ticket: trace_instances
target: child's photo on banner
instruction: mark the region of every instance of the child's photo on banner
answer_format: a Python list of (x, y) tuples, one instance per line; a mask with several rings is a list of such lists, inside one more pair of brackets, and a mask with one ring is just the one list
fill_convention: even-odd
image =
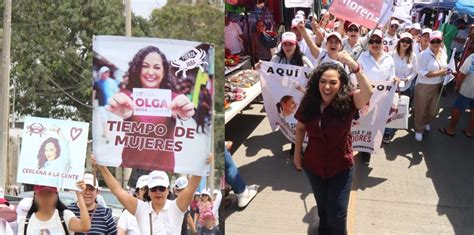
[(209, 152), (212, 127), (213, 70), (211, 66), (214, 62), (211, 54), (212, 46), (204, 43), (166, 39), (137, 38), (114, 36), (96, 36), (93, 41), (94, 58), (93, 63), (93, 77), (94, 81), (93, 92), (93, 150), (99, 164), (151, 170), (160, 170), (199, 175), (203, 175), (208, 171), (205, 162)]

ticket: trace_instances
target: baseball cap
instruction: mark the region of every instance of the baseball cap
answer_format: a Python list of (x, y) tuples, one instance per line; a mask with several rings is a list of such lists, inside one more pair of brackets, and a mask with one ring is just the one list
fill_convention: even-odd
[(400, 23), (396, 20), (391, 20), (390, 25), (398, 25), (399, 27)]
[(375, 35), (381, 38), (383, 38), (383, 32), (379, 29), (375, 29), (372, 34), (372, 36)]
[(336, 37), (337, 37), (340, 42), (342, 42), (342, 38), (340, 34), (337, 32), (333, 32), (329, 33), (326, 37), (326, 41), (331, 37), (335, 36)]
[(206, 195), (211, 196), (210, 192), (206, 189), (204, 189), (201, 191), (201, 195)]
[(110, 71), (110, 69), (106, 66), (104, 66), (100, 68), (99, 73), (99, 74), (103, 74), (102, 73)]
[(286, 32), (282, 34), (282, 43), (286, 42), (290, 42), (294, 44), (296, 44), (297, 43), (296, 34), (292, 32)]
[(203, 214), (203, 218), (204, 220), (208, 219), (212, 219), (212, 220), (214, 219), (214, 215), (213, 215), (212, 211), (205, 211)]
[(297, 27), (298, 23), (304, 20), (298, 18), (294, 18), (292, 21), (291, 26), (291, 28), (293, 28)]
[(422, 35), (426, 33), (431, 34), (432, 30), (430, 28), (426, 28), (422, 30)]
[(148, 185), (149, 177), (149, 175), (143, 175), (139, 177), (136, 184), (136, 188), (138, 188), (139, 189), (144, 187)]
[(323, 15), (326, 13), (327, 13), (327, 9), (321, 9), (320, 14)]
[(408, 39), (413, 40), (413, 38), (411, 34), (407, 32), (405, 32), (400, 35), (400, 39), (406, 38), (410, 38)]
[(35, 185), (34, 188), (34, 192), (38, 192), (44, 190), (49, 190), (54, 192), (58, 192), (57, 188), (56, 187), (46, 186), (39, 185)]
[(347, 28), (348, 29), (352, 26), (354, 26), (358, 28), (359, 28), (359, 25), (355, 23), (350, 23)]
[(304, 21), (304, 15), (297, 15), (293, 18), (296, 19), (298, 19), (300, 21)]
[(440, 31), (432, 31), (430, 34), (430, 41), (435, 39), (439, 39), (442, 40), (442, 32)]
[(165, 171), (159, 171), (155, 170), (155, 171), (150, 172), (149, 176), (148, 187), (151, 188), (158, 186), (160, 186), (169, 187), (170, 183), (169, 182), (169, 178)]
[(404, 29), (412, 29), (413, 27), (413, 25), (409, 22), (405, 22), (404, 27)]
[(201, 196), (201, 193), (198, 191), (197, 191), (193, 194), (196, 196)]
[(188, 183), (188, 181), (186, 177), (185, 176), (181, 176), (183, 177), (180, 177), (176, 180), (174, 188), (179, 189), (183, 189), (187, 187)]
[(27, 198), (23, 198), (19, 203), (16, 208), (17, 217), (17, 221), (18, 221), (22, 218), (20, 217), (26, 217), (26, 216), (32, 205), (33, 200), (34, 199), (29, 197)]
[(305, 16), (305, 15), (304, 11), (300, 10), (298, 11), (297, 11), (296, 15), (300, 15)]
[(97, 189), (99, 188), (98, 182), (96, 178), (94, 180), (94, 175), (93, 175), (89, 173), (85, 173), (84, 175), (84, 179), (83, 179), (85, 184), (88, 185), (90, 185)]
[(413, 26), (413, 28), (417, 30), (421, 30), (421, 26), (420, 23), (414, 23)]

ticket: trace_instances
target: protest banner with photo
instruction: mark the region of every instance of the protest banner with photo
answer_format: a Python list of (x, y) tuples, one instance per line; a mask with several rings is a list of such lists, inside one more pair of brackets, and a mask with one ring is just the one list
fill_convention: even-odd
[(213, 87), (213, 47), (209, 44), (179, 40), (148, 38), (138, 38), (115, 36), (96, 36), (93, 41), (94, 58), (93, 63), (94, 94), (93, 129), (93, 150), (99, 164), (109, 166), (135, 168), (150, 170), (161, 170), (187, 174), (206, 175), (209, 171), (209, 166), (205, 163), (211, 148)]
[(17, 182), (31, 184), (50, 186), (67, 189), (77, 189), (76, 182), (83, 179), (87, 145), (89, 124), (82, 122), (33, 117), (26, 117), (25, 120), (17, 176)]
[(370, 81), (373, 87), (373, 94), (369, 102), (369, 105), (362, 107), (359, 111), (358, 117), (354, 119), (351, 131), (353, 143), (352, 144), (354, 151), (361, 151), (371, 153), (375, 153), (380, 147), (384, 132), (392, 105), (396, 88), (392, 81)]
[(329, 12), (339, 18), (361, 25), (370, 29), (374, 29), (379, 25), (385, 25), (390, 18), (394, 11), (393, 4), (393, 0), (368, 0), (370, 1), (362, 0), (334, 0), (329, 8)]
[[(262, 94), (264, 101), (265, 110), (273, 130), (279, 129), (286, 138), (292, 142), (295, 142), (295, 129), (297, 121), (294, 117), (295, 112), (296, 112), (305, 92), (305, 85), (310, 76), (311, 68), (268, 62), (262, 62), (259, 72), (261, 76), (261, 80)], [(304, 141), (307, 142), (307, 137)]]

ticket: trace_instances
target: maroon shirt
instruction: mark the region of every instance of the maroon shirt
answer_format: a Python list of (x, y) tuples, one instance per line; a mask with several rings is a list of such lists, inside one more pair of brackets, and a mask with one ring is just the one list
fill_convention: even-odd
[(332, 104), (325, 108), (322, 114), (319, 107), (315, 116), (308, 122), (303, 122), (303, 114), (301, 108), (295, 113), (295, 118), (305, 126), (309, 141), (306, 149), (304, 153), (304, 157), (302, 163), (304, 168), (319, 176), (324, 179), (332, 177), (352, 167), (354, 163), (353, 159), (351, 127), (353, 118), (357, 111), (353, 99), (351, 95), (351, 105), (349, 114), (343, 120), (338, 116)]
[[(138, 150), (137, 148), (124, 147), (122, 154), (122, 162), (121, 167), (137, 168), (151, 170), (155, 170), (157, 169), (165, 171), (174, 171), (175, 162), (174, 151), (147, 150), (149, 149)], [(158, 137), (153, 131), (146, 137), (169, 139), (174, 140), (174, 135), (176, 123), (175, 118), (171, 117), (142, 116), (136, 116), (134, 115), (125, 121), (141, 122), (159, 124), (165, 124), (167, 127), (167, 131), (166, 135)], [(131, 91), (127, 90), (123, 92), (133, 99)], [(143, 136), (140, 134), (131, 134), (127, 133), (126, 136)], [(172, 93), (172, 99), (173, 99), (180, 94)]]

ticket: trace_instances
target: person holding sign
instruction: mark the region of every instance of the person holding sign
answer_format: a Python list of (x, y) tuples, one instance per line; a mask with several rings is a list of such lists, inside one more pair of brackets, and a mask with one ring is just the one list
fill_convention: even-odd
[(84, 181), (80, 181), (76, 183), (80, 191), (76, 192), (80, 214), (80, 219), (75, 216), (59, 199), (57, 188), (37, 185), (34, 188), (34, 195), (33, 202), (26, 216), (19, 221), (18, 229), (18, 234), (35, 235), (42, 233), (59, 234), (71, 234), (74, 232), (88, 232), (91, 227), (91, 221), (84, 199), (84, 194), (86, 187)]
[[(295, 166), (298, 171), (304, 170), (310, 182), (318, 207), (318, 214), (320, 219), (319, 234), (347, 234), (346, 223), (347, 211), (352, 179), (354, 162), (353, 158), (351, 128), (352, 122), (358, 110), (369, 102), (372, 95), (372, 88), (367, 78), (362, 71), (360, 66), (346, 51), (339, 53), (338, 61), (349, 67), (355, 75), (359, 85), (359, 89), (352, 91), (351, 83), (348, 75), (342, 67), (334, 63), (324, 63), (316, 68), (306, 86), (306, 93), (295, 116), (298, 121), (296, 129), (296, 147), (294, 161)], [(303, 157), (301, 153), (305, 133), (309, 136), (309, 141)]]
[(436, 117), (437, 111), (437, 102), (440, 92), (441, 86), (444, 80), (444, 76), (448, 75), (450, 72), (447, 67), (447, 56), (446, 51), (442, 49), (443, 39), (441, 31), (433, 31), (430, 35), (430, 47), (421, 53), (418, 59), (418, 64), (419, 68), (418, 73), (417, 83), (415, 87), (414, 104), (415, 139), (421, 142), (423, 138), (423, 131), (430, 131), (430, 122)]
[[(99, 170), (111, 192), (116, 196), (125, 209), (135, 216), (141, 234), (180, 234), (185, 213), (191, 203), (195, 192), (200, 183), (202, 176), (193, 175), (189, 178), (187, 187), (182, 191), (176, 200), (166, 200), (170, 191), (169, 187), (170, 183), (168, 175), (162, 171), (152, 171), (149, 175), (148, 186), (149, 190), (148, 195), (152, 201), (147, 202), (142, 201), (131, 195), (122, 188), (120, 184), (110, 172), (107, 167), (97, 165)], [(206, 162), (208, 163), (212, 160), (213, 156), (211, 154)], [(92, 164), (96, 165), (95, 157), (92, 157)]]
[[(157, 146), (160, 151), (145, 148), (140, 151), (136, 148), (129, 147), (124, 147), (122, 154), (122, 162), (121, 166), (134, 168), (149, 169), (156, 169), (173, 170), (175, 165), (174, 152), (180, 147), (173, 143), (175, 133), (176, 119), (188, 119), (194, 115), (194, 104), (183, 94), (179, 94), (172, 92), (172, 101), (168, 104), (161, 103), (160, 107), (166, 106), (172, 112), (172, 117), (160, 116), (151, 116), (135, 115), (134, 112), (136, 106), (132, 97), (132, 93), (135, 88), (162, 89), (171, 90), (169, 74), (170, 66), (165, 55), (157, 47), (149, 46), (140, 50), (133, 58), (128, 69), (129, 81), (125, 91), (115, 94), (109, 101), (109, 105), (108, 110), (127, 121), (137, 124), (146, 123), (160, 124), (166, 126), (166, 130), (162, 134), (159, 130), (149, 132), (144, 136), (137, 133), (127, 133), (128, 138), (136, 142), (140, 139), (148, 141), (150, 139), (159, 137), (167, 142)], [(160, 136), (155, 132), (159, 132)]]

